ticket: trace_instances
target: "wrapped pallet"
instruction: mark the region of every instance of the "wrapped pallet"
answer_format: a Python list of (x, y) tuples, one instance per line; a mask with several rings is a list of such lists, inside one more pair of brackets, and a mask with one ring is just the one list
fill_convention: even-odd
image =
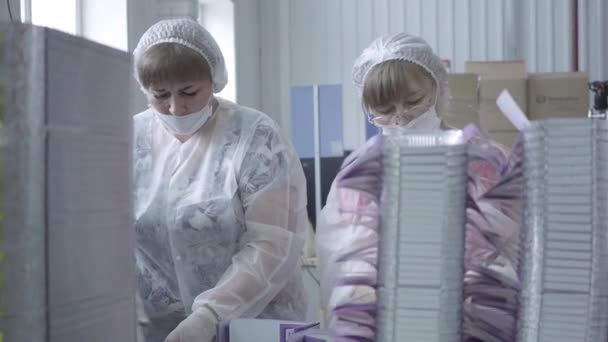
[(389, 137), (383, 147), (384, 184), (382, 222), (378, 252), (379, 275), (378, 280), (378, 305), (377, 342), (403, 341), (461, 342), (461, 311), (465, 223), (466, 175), (466, 148), (460, 131), (440, 133), (423, 133)]
[(524, 233), (522, 237), (522, 284), (517, 341), (526, 342), (553, 341), (605, 342), (608, 337), (608, 221), (607, 217), (608, 189), (608, 165), (607, 161), (608, 127), (604, 120), (574, 119), (549, 119), (535, 122), (525, 130), (525, 173), (526, 179)]
[(132, 120), (129, 114), (130, 56), (126, 53), (56, 31), (20, 24), (0, 24), (1, 155), (0, 178), (1, 193), (0, 260), (0, 331), (5, 341), (63, 341), (135, 341), (135, 308), (134, 241), (131, 181), (132, 173), (131, 148)]

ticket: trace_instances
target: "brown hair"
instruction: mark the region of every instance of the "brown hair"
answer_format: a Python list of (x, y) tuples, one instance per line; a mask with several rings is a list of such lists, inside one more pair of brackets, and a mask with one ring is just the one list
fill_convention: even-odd
[(391, 60), (381, 63), (373, 67), (366, 76), (362, 91), (362, 105), (364, 110), (369, 112), (373, 109), (401, 100), (408, 94), (418, 91), (425, 79), (430, 79), (433, 83), (433, 88), (436, 93), (438, 91), (436, 83), (430, 73), (420, 66), (414, 63), (403, 60)]
[(155, 84), (162, 83), (184, 82), (206, 80), (211, 80), (212, 78), (210, 66), (203, 56), (187, 46), (175, 43), (161, 43), (151, 47), (142, 54), (137, 63), (136, 67), (139, 80), (143, 88), (146, 89)]

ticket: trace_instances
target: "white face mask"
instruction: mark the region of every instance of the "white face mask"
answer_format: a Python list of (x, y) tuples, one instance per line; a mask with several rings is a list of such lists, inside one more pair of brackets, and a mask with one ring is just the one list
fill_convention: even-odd
[(198, 112), (180, 116), (162, 114), (154, 111), (156, 115), (167, 129), (176, 134), (183, 135), (192, 135), (197, 131), (208, 121), (212, 114), (213, 108), (211, 101)]
[(383, 129), (383, 134), (387, 135), (387, 134), (410, 131), (414, 130), (427, 131), (436, 130), (440, 129), (441, 121), (438, 116), (434, 105), (428, 110), (404, 126), (390, 125), (377, 125)]

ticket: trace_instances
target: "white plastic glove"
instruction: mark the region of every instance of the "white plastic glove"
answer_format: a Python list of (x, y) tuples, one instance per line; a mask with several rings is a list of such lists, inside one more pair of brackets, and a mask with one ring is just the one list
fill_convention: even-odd
[(217, 315), (212, 310), (206, 306), (204, 306), (195, 311), (180, 323), (169, 335), (165, 340), (165, 342), (212, 342), (216, 334), (216, 328), (218, 321)]

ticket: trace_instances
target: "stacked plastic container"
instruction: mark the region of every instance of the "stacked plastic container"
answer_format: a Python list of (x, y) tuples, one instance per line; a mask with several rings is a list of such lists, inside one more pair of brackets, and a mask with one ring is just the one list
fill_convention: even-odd
[(402, 135), (389, 135), (384, 144), (384, 173), (383, 215), (379, 257), (380, 270), (378, 294), (378, 342), (396, 341), (403, 342), (411, 341), (440, 342), (460, 341), (465, 211), (466, 183), (466, 149), (459, 131), (454, 132)]
[(1, 214), (0, 239), (0, 341), (33, 342), (105, 342), (110, 341), (131, 342), (135, 341), (135, 273), (132, 182), (132, 119), (130, 115), (131, 58), (128, 53), (53, 30), (21, 24), (0, 23), (0, 175), (2, 187), (0, 195)]
[(518, 341), (531, 342), (606, 342), (608, 330), (608, 252), (607, 246), (608, 212), (607, 200), (608, 186), (608, 131), (606, 122), (584, 119), (557, 119), (533, 123), (525, 132), (526, 175), (527, 181), (524, 237), (522, 247), (522, 291), (518, 332)]

